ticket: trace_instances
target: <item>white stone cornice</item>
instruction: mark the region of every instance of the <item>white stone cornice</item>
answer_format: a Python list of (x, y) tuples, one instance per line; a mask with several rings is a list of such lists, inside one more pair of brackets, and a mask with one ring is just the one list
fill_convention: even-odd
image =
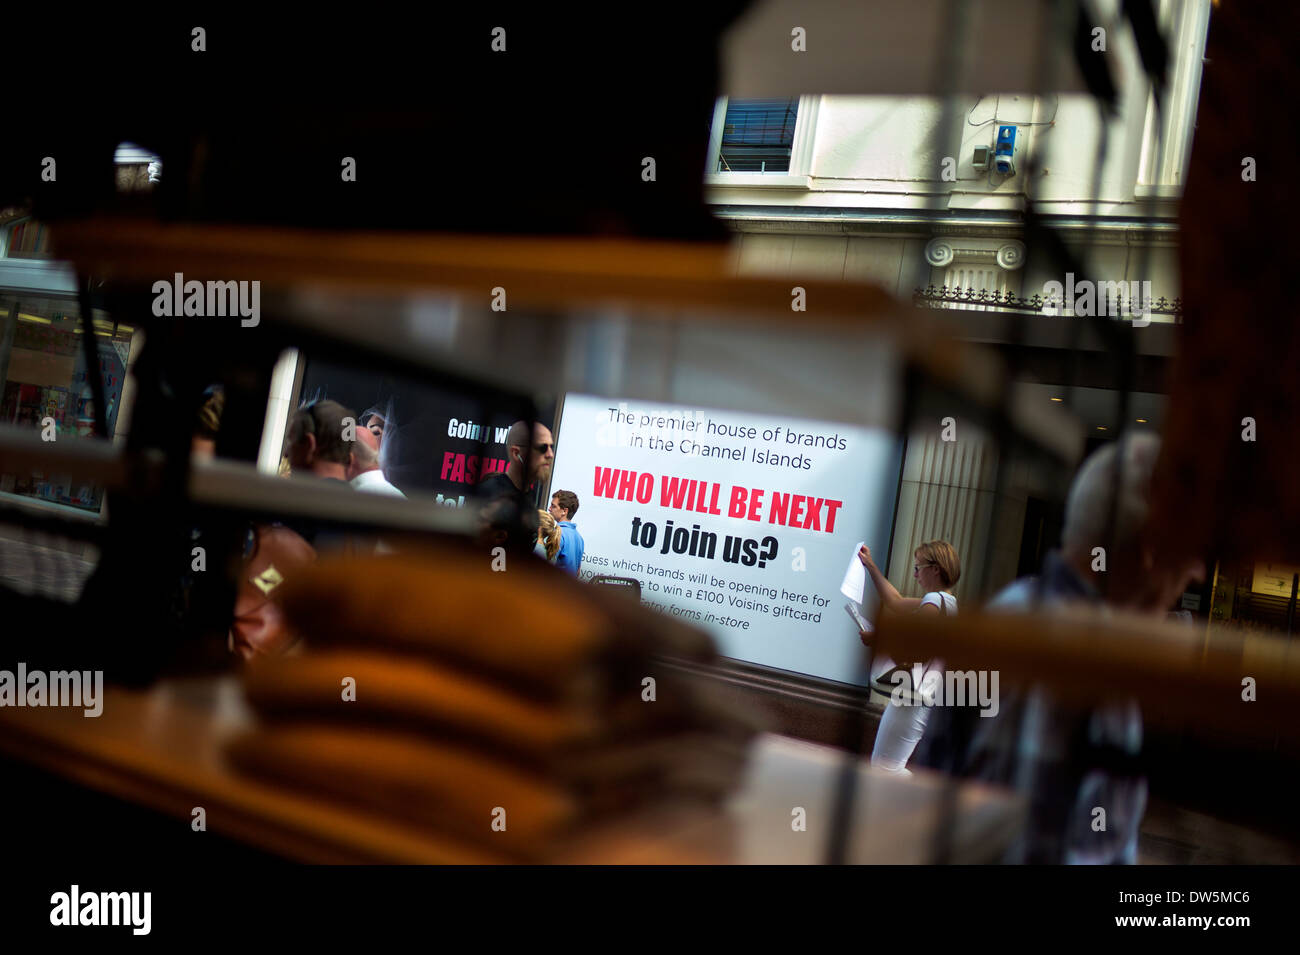
[[(927, 239), (942, 235), (961, 247), (966, 247), (967, 237), (993, 240), (998, 248), (1023, 236), (1024, 222), (1016, 219), (955, 219), (948, 215), (934, 216), (920, 212), (905, 214), (896, 213), (856, 214), (851, 210), (817, 208), (802, 210), (796, 207), (728, 205), (714, 202), (712, 206), (716, 216), (737, 232), (768, 234), (821, 234), (872, 237), (898, 237)], [(1098, 222), (1079, 219), (1049, 219), (1045, 223), (1053, 230), (1096, 246), (1129, 246), (1176, 247), (1178, 243), (1178, 225), (1176, 220), (1139, 221), (1126, 219)]]

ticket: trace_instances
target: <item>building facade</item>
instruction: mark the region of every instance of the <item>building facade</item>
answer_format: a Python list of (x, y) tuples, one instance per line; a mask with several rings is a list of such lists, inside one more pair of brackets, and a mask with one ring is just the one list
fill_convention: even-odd
[[(1159, 427), (1163, 405), (1162, 378), (1178, 313), (1177, 213), (1193, 137), (1211, 0), (1160, 0), (1158, 16), (1170, 48), (1169, 84), (1159, 108), (1129, 30), (1105, 31), (1112, 72), (1121, 79), (1115, 113), (1105, 117), (1090, 95), (1009, 93), (954, 98), (814, 96), (761, 100), (718, 100), (705, 179), (709, 204), (734, 229), (733, 268), (741, 274), (873, 281), (898, 297), (952, 310), (956, 335), (994, 345), (1017, 371), (1016, 402), (1058, 402), (1074, 411), (1093, 443), (1113, 437), (1121, 425)], [(1026, 569), (1042, 551), (1025, 539), (1050, 537), (1051, 519), (1032, 521), (1040, 494), (1032, 470), (1010, 461), (999, 489), (996, 453), (976, 428), (958, 428), (957, 441), (942, 441), (937, 421), (913, 433), (906, 454), (889, 573), (899, 589), (910, 593), (911, 550), (924, 539), (949, 538), (965, 559), (991, 562), (957, 585), (959, 598), (993, 590)], [(1070, 321), (1089, 310), (1135, 324), (1138, 357), (1136, 375), (1129, 383), (1128, 417), (1120, 422), (1122, 379), (1100, 344)], [(1030, 209), (1078, 262), (1080, 274), (1063, 273), (1058, 261), (1025, 244), (1026, 217)], [(1100, 22), (1119, 25), (1120, 4), (1113, 0), (1096, 5)]]

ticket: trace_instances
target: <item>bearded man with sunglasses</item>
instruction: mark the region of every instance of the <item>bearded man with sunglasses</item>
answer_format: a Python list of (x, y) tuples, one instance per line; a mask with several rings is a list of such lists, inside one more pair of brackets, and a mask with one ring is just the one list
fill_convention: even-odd
[(538, 520), (534, 486), (549, 479), (554, 459), (554, 440), (550, 429), (539, 423), (516, 421), (507, 435), (507, 453), (509, 461), (506, 471), (490, 475), (478, 484), (476, 490), (478, 496), (491, 504), (484, 510), (489, 524), (485, 534), (486, 542), (507, 547), (508, 552), (531, 556), (536, 543)]

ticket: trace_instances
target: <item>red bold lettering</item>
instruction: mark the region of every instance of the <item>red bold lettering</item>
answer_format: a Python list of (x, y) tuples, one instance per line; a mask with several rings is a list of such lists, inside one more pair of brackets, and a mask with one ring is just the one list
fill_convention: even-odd
[(617, 477), (620, 471), (613, 469), (596, 466), (595, 471), (593, 492), (596, 496), (614, 498), (616, 491)]
[(661, 481), (661, 506), (677, 508), (682, 508), (688, 487), (694, 483), (675, 477), (662, 476)]
[(741, 487), (733, 487), (728, 512), (728, 516), (734, 518), (744, 517), (746, 512), (746, 500), (747, 492), (745, 488)]
[(842, 506), (842, 501), (836, 500), (827, 500), (825, 503), (828, 509), (825, 529), (827, 533), (832, 533), (834, 529), (835, 518), (837, 510)]
[(784, 525), (787, 523), (787, 516), (790, 494), (783, 494), (780, 492), (773, 492), (768, 522)]
[(790, 513), (790, 525), (796, 527), (803, 527), (803, 516), (806, 499), (804, 495), (795, 495), (792, 499)]
[(631, 500), (635, 490), (636, 472), (620, 471), (619, 484), (617, 495), (619, 500)]

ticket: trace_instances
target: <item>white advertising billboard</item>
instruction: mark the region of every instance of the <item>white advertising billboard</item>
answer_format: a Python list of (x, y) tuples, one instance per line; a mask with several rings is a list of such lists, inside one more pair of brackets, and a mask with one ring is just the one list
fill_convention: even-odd
[(888, 431), (788, 418), (568, 394), (564, 400), (550, 489), (574, 491), (580, 502), (574, 519), (586, 545), (579, 576), (612, 575), (638, 579), (645, 605), (710, 629), (726, 657), (848, 683), (857, 682), (863, 649), (839, 591), (846, 567), (861, 540), (885, 556), (899, 477), (900, 441)]

